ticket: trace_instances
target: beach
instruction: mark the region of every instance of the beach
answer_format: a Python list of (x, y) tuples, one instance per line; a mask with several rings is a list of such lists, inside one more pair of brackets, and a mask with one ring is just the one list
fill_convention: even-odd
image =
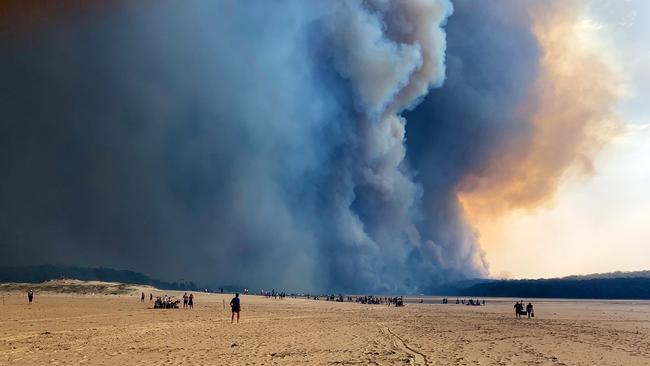
[[(455, 298), (450, 298), (450, 304), (439, 304), (435, 298), (426, 299), (434, 303), (409, 303), (401, 308), (386, 306), (286, 298), (282, 300), (251, 295), (242, 296), (241, 323), (231, 324), (228, 303), (233, 295), (195, 293), (195, 309), (151, 309), (148, 291), (146, 302), (140, 302), (139, 291), (121, 295), (36, 293), (34, 304), (28, 305), (25, 293), (3, 293), (0, 322), (0, 365), (61, 365), (65, 364), (110, 365), (293, 365), (611, 365), (650, 365), (650, 303), (642, 301), (535, 301), (535, 319), (515, 319), (512, 301), (488, 299), (486, 306), (455, 305)], [(168, 294), (180, 297), (183, 293), (152, 290), (154, 296)]]

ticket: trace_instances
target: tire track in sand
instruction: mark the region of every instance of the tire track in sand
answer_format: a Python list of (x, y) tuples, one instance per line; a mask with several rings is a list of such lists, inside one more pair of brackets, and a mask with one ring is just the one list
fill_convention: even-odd
[(403, 351), (409, 355), (410, 363), (412, 365), (428, 365), (426, 357), (424, 354), (408, 346), (403, 340), (403, 339), (394, 333), (387, 327), (381, 327), (381, 331), (389, 337), (392, 341), (395, 346)]

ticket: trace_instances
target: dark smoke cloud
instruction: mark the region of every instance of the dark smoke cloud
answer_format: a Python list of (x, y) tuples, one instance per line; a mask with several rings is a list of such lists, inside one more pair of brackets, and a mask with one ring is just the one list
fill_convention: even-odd
[[(316, 143), (320, 132), (339, 110), (314, 85), (300, 48), (305, 39), (286, 39), (300, 34), (292, 13), (278, 8), (225, 6), (216, 8), (204, 1), (189, 7), (161, 5), (148, 9), (127, 10), (110, 18), (93, 19), (53, 29), (49, 35), (9, 45), (2, 67), (9, 85), (2, 111), (5, 117), (2, 167), (6, 176), (1, 191), (3, 214), (3, 259), (24, 262), (64, 262), (111, 265), (143, 270), (158, 276), (181, 276), (203, 280), (251, 282), (263, 278), (295, 286), (309, 284), (316, 238), (300, 220), (300, 192), (305, 174), (326, 163), (328, 142), (321, 148)], [(340, 132), (332, 131), (332, 144)], [(234, 280), (231, 274), (236, 271), (242, 273)]]
[[(416, 179), (423, 185), (421, 234), (436, 243), (438, 252), (452, 258), (469, 259), (476, 250), (477, 234), (466, 220), (457, 195), (458, 187), (464, 177), (483, 168), (506, 141), (518, 140), (527, 141), (532, 135), (531, 123), (519, 108), (530, 97), (530, 89), (537, 75), (540, 52), (536, 38), (532, 31), (528, 11), (522, 2), (500, 1), (490, 2), (456, 1), (454, 15), (450, 18), (446, 27), (448, 47), (446, 56), (447, 70), (445, 84), (440, 88), (431, 90), (417, 108), (404, 114), (407, 121), (407, 148), (409, 160), (418, 174)], [(471, 271), (472, 263), (445, 261), (449, 269), (464, 267)]]
[(404, 164), (404, 121), (396, 114), (444, 79), (444, 34), (440, 27), (452, 10), (447, 1), (420, 2), (344, 1), (316, 5), (297, 2), (236, 4), (195, 1), (182, 6), (171, 2), (150, 3), (145, 6), (121, 6), (101, 16), (77, 17), (2, 40), (2, 127), (0, 167), (4, 177), (0, 186), (2, 264), (57, 263), (112, 266), (140, 270), (162, 278), (190, 278), (209, 283), (231, 282), (256, 286), (282, 286), (307, 289), (339, 289), (414, 290), (435, 278), (438, 259), (423, 251), (412, 217), (420, 190)]
[(456, 1), (454, 14), (447, 25), (447, 78), (442, 88), (432, 90), (421, 104), (413, 111), (404, 115), (409, 122), (407, 130), (407, 145), (408, 157), (418, 174), (417, 178), (423, 185), (422, 209), (426, 218), (434, 218), (425, 223), (420, 231), (423, 236), (432, 238), (447, 254), (451, 251), (472, 250), (480, 233), (472, 234), (470, 223), (482, 228), (491, 224), (480, 221), (494, 219), (511, 210), (536, 208), (552, 199), (566, 171), (573, 169), (588, 174), (593, 172), (592, 156), (621, 128), (614, 110), (617, 101), (616, 78), (598, 54), (583, 46), (575, 32), (584, 10), (582, 1), (498, 1), (492, 2)]
[(526, 10), (516, 2), (456, 2), (454, 14), (448, 1), (373, 1), (308, 2), (297, 1), (233, 3), (202, 1), (184, 3), (162, 2), (118, 7), (102, 14), (65, 20), (37, 31), (1, 39), (0, 142), (0, 264), (58, 263), (107, 266), (140, 270), (163, 279), (193, 279), (205, 283), (235, 283), (258, 287), (352, 291), (426, 291), (447, 280), (487, 275), (487, 266), (458, 201), (456, 189), (463, 177), (485, 166), (502, 141), (532, 134), (530, 124), (517, 113), (536, 76), (540, 52)]

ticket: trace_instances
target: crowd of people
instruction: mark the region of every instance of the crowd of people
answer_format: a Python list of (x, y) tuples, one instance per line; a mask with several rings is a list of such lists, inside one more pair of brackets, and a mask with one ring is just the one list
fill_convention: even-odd
[[(478, 306), (485, 305), (485, 300), (473, 299), (467, 299), (469, 300), (461, 299), (457, 298), (455, 303), (458, 305), (459, 304), (473, 306)], [(443, 304), (447, 304), (448, 303), (448, 299), (444, 298), (446, 299), (443, 299)]]
[[(403, 296), (385, 297), (371, 295), (361, 296), (328, 295), (313, 295), (307, 294), (302, 296), (308, 299), (319, 300), (322, 296), (327, 301), (346, 302), (353, 302), (362, 304), (383, 305), (381, 304), (392, 305), (399, 307), (404, 306)], [(155, 297), (155, 301), (152, 293), (149, 294), (149, 302), (154, 302), (153, 307), (155, 309), (178, 309), (181, 301), (173, 296), (164, 295)], [(523, 316), (527, 316), (527, 318), (534, 318), (534, 306), (530, 301), (526, 306), (522, 300), (516, 302), (514, 306), (515, 315), (518, 320)], [(241, 309), (241, 300), (237, 292), (230, 302), (231, 312), (231, 323), (235, 321), (239, 322)], [(183, 309), (192, 309), (194, 306), (194, 294), (185, 292), (182, 297)], [(260, 295), (268, 298), (283, 299), (287, 296), (287, 292), (279, 292), (273, 291), (261, 291)], [(455, 303), (472, 306), (478, 306), (485, 305), (485, 300), (473, 299), (468, 300), (457, 298)], [(29, 304), (32, 304), (34, 297), (34, 292), (30, 289), (27, 294)], [(449, 304), (449, 298), (442, 298), (442, 304)], [(145, 302), (145, 293), (142, 292), (140, 298), (141, 302)], [(419, 303), (424, 303), (422, 298)], [(297, 295), (289, 295), (294, 298)]]
[(157, 296), (155, 301), (154, 304), (154, 309), (175, 309), (179, 308), (179, 306), (180, 300), (175, 298), (176, 297), (170, 296), (165, 295), (163, 296)]
[[(272, 291), (261, 290), (260, 292), (260, 296), (264, 296), (268, 298), (283, 299), (287, 296), (287, 292), (276, 292), (274, 288)], [(247, 289), (246, 288), (244, 294), (245, 294), (249, 293)]]
[[(367, 304), (378, 305), (383, 304), (389, 301), (390, 300), (388, 298), (382, 297), (378, 297), (371, 295), (367, 295), (369, 296), (365, 296), (357, 297), (355, 298), (355, 302), (363, 304)], [(391, 299), (390, 299), (391, 302), (393, 300)]]
[[(362, 304), (379, 305), (385, 304), (387, 305), (404, 306), (403, 296), (395, 297), (384, 297), (371, 295), (359, 296), (351, 296), (347, 295), (345, 296), (341, 294), (337, 295), (329, 294), (331, 295), (316, 295), (306, 294), (299, 296), (308, 299), (319, 300), (324, 299), (325, 301), (346, 302), (353, 302)], [(293, 294), (292, 297), (296, 297)]]
[[(350, 302), (378, 305), (384, 304), (391, 305), (398, 307), (404, 306), (403, 296), (385, 297), (369, 295), (352, 297), (340, 295), (322, 295), (327, 301)], [(172, 296), (165, 295), (157, 296), (153, 302), (153, 295), (151, 292), (149, 296), (149, 301), (154, 303), (153, 309), (177, 309), (182, 301)], [(525, 306), (523, 300), (515, 302), (514, 307), (516, 319), (521, 319), (522, 315), (528, 318), (534, 318), (534, 305), (530, 302)], [(234, 298), (232, 298), (229, 304), (231, 308), (231, 323), (238, 322), (239, 324), (241, 308), (241, 300), (237, 292)], [(183, 309), (192, 309), (194, 305), (194, 294), (185, 292), (182, 298)], [(457, 298), (455, 303), (472, 306), (478, 306), (485, 305), (485, 300), (473, 299), (466, 300)], [(284, 292), (277, 292), (273, 290), (269, 292), (261, 290), (260, 295), (268, 298), (283, 299), (288, 295)], [(28, 290), (27, 295), (29, 304), (33, 304), (34, 294), (33, 290)], [(305, 295), (299, 295), (308, 299), (319, 300), (322, 296), (307, 294)], [(141, 302), (145, 302), (145, 293), (142, 292), (140, 298)], [(448, 298), (442, 298), (442, 304), (449, 304)], [(292, 293), (291, 297), (295, 298), (297, 296)], [(419, 303), (424, 303), (422, 298)]]
[[(181, 303), (181, 299), (178, 299), (173, 296), (164, 295), (162, 296), (156, 296), (155, 300), (152, 292), (149, 296), (149, 301), (153, 303), (153, 309), (178, 309)], [(194, 306), (194, 296), (191, 292), (189, 295), (186, 291), (182, 296), (182, 309), (192, 309)], [(142, 292), (140, 298), (141, 302), (145, 302), (145, 294), (146, 293)]]
[[(346, 302), (353, 302), (363, 304), (380, 305), (384, 304), (399, 307), (404, 306), (403, 296), (385, 297), (370, 295), (361, 296), (327, 295), (314, 295), (306, 294), (302, 295), (288, 294), (286, 292), (268, 291), (261, 290), (259, 295), (269, 298), (279, 299), (283, 299), (288, 296), (293, 298), (300, 297), (316, 300), (320, 300), (322, 298), (327, 301)], [(178, 308), (181, 301), (171, 296), (156, 297), (153, 308), (160, 309)], [(514, 306), (516, 319), (520, 319), (523, 315), (529, 318), (534, 318), (534, 306), (530, 301), (526, 306), (523, 301), (517, 301)], [(231, 322), (239, 322), (241, 309), (241, 300), (237, 292), (230, 302), (231, 312)], [(463, 299), (457, 298), (454, 304), (460, 304), (470, 306), (485, 306), (485, 300), (473, 299)], [(192, 309), (194, 305), (194, 295), (186, 292), (182, 297), (183, 309)], [(32, 303), (34, 294), (31, 290), (28, 293), (28, 299), (30, 304)], [(442, 298), (442, 304), (449, 304), (449, 298)], [(141, 293), (141, 301), (145, 300), (145, 294)], [(150, 294), (150, 302), (153, 298), (153, 294)], [(423, 303), (423, 299), (420, 299), (420, 303)]]

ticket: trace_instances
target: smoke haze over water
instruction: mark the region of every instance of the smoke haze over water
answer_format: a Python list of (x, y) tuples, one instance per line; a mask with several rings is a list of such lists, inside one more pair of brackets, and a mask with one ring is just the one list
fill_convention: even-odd
[(14, 30), (1, 39), (0, 142), (0, 264), (58, 263), (135, 269), (163, 279), (194, 279), (203, 283), (234, 283), (248, 286), (343, 291), (427, 291), (443, 281), (488, 275), (488, 268), (456, 193), (462, 180), (488, 164), (503, 141), (535, 135), (532, 121), (521, 114), (539, 74), (541, 47), (526, 7), (515, 2), (476, 3), (439, 1), (217, 2), (196, 0), (182, 3), (161, 1), (138, 5), (122, 5), (87, 16), (63, 17), (32, 31)]

